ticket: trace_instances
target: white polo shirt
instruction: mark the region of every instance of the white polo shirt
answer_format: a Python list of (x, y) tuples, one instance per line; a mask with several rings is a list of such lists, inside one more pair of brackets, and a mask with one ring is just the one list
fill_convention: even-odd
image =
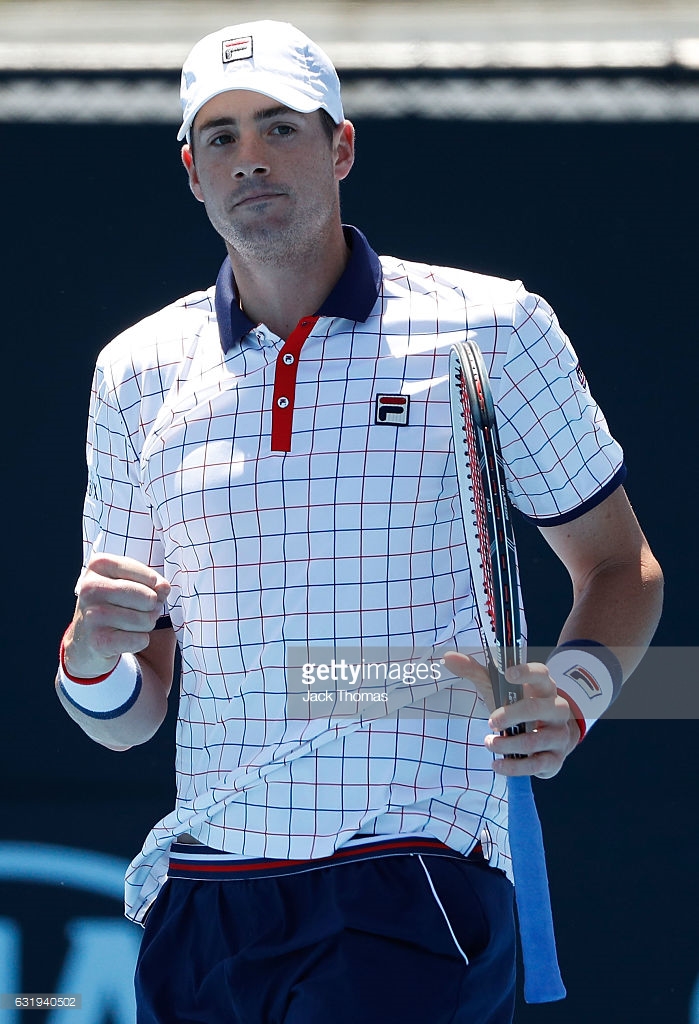
[(88, 443), (89, 482), (85, 508), (85, 557), (95, 550), (131, 555), (165, 574), (172, 587), (168, 610), (181, 649), (183, 666), (177, 734), (177, 807), (155, 826), (127, 875), (127, 914), (140, 921), (163, 881), (172, 837), (187, 832), (209, 846), (240, 856), (301, 859), (325, 857), (356, 835), (422, 833), (467, 853), (487, 827), (500, 866), (509, 871), (505, 780), (495, 775), (486, 748), (487, 712), (467, 680), (429, 678), (411, 686), (402, 677), (386, 683), (384, 703), (338, 716), (320, 705), (306, 708), (289, 694), (292, 665), (351, 652), (382, 652), (401, 663), (436, 658), (445, 650), (479, 648), (454, 465), (447, 379), (450, 344), (468, 336), (479, 344), (492, 379), (511, 500), (524, 515), (545, 526), (577, 517), (612, 492), (623, 479), (622, 455), (589, 391), (572, 349), (549, 306), (518, 283), (376, 256), (360, 232), (347, 228), (352, 254), (345, 273), (319, 311), (301, 321), (286, 341), (247, 319), (238, 306), (228, 260), (214, 288), (177, 301), (119, 336), (100, 354), (94, 382)]

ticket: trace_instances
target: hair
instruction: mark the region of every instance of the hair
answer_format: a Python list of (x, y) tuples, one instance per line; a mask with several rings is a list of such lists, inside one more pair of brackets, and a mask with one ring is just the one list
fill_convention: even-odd
[[(331, 115), (324, 108), (319, 108), (317, 112), (320, 116), (321, 125), (329, 143), (332, 144), (337, 125)], [(194, 160), (194, 137), (190, 127), (186, 140), (190, 147), (192, 158)]]
[(332, 144), (334, 137), (335, 129), (337, 128), (337, 124), (329, 113), (324, 108), (319, 108), (318, 113), (320, 114), (321, 124), (327, 136), (329, 142)]

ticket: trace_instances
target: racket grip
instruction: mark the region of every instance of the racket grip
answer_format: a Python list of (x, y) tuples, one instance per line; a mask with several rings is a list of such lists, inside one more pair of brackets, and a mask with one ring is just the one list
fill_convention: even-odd
[[(517, 702), (523, 698), (523, 689), (520, 684), (510, 683), (491, 660), (489, 667), (492, 688), (496, 703), (496, 707), (503, 707)], [(526, 732), (526, 723), (520, 723), (503, 731), (500, 735), (515, 736)], [(516, 759), (525, 758), (527, 754), (511, 753), (503, 757)]]

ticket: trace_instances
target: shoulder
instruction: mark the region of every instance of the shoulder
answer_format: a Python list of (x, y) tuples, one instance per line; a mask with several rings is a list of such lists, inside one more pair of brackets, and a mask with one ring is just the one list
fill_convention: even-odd
[(207, 291), (195, 292), (176, 301), (140, 321), (113, 339), (99, 354), (94, 375), (92, 417), (96, 420), (116, 414), (120, 430), (124, 427), (132, 438), (145, 435), (155, 421), (167, 395), (192, 368), (203, 361), (215, 364), (220, 362), (222, 354), (214, 304), (214, 287)]
[(526, 294), (522, 282), (488, 275), (465, 269), (407, 261), (390, 256), (380, 257), (384, 275), (385, 286), (398, 292), (417, 289), (429, 293), (451, 293), (465, 302), (477, 304), (485, 302), (514, 304), (518, 296)]
[(463, 337), (464, 333), (479, 345), (486, 358), (491, 376), (498, 376), (518, 320), (522, 318), (519, 309), (523, 303), (528, 304), (528, 294), (521, 282), (452, 267), (411, 262), (391, 257), (381, 257), (383, 272), (383, 305), (381, 313), (384, 328), (398, 332), (407, 330), (413, 335), (433, 334), (441, 338), (453, 334)]
[(115, 387), (145, 374), (154, 373), (167, 377), (169, 368), (176, 368), (209, 327), (216, 327), (214, 300), (214, 287), (208, 290), (195, 292), (181, 298), (141, 320), (124, 331), (107, 344), (100, 353), (97, 360), (97, 371)]

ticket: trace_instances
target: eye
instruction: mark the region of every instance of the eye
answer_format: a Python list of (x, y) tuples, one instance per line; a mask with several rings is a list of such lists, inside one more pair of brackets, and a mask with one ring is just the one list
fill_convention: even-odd
[(229, 133), (223, 132), (211, 138), (209, 145), (217, 147), (227, 145), (235, 141), (233, 136)]
[(294, 126), (287, 124), (280, 124), (271, 129), (271, 133), (283, 137), (289, 137), (295, 133), (295, 129)]

